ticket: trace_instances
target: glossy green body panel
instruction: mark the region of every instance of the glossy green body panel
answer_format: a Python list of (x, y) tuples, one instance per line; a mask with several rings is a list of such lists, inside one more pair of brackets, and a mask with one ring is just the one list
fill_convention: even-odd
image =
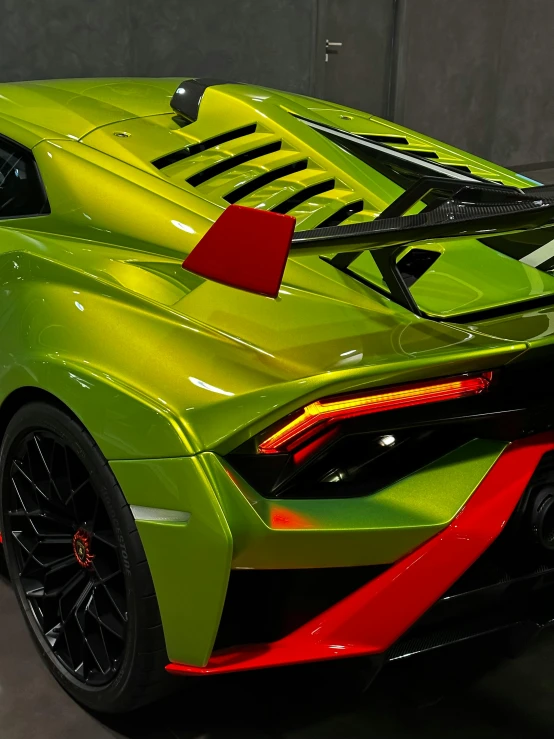
[(205, 664), (209, 657), (215, 638), (225, 597), (233, 553), (233, 539), (217, 491), (212, 487), (199, 457), (156, 460), (112, 462), (112, 468), (130, 505), (151, 506), (190, 513), (190, 520), (184, 524), (174, 524), (138, 520), (137, 525), (156, 587), (168, 652), (171, 660), (194, 664)]
[(214, 488), (219, 491), (222, 506), (233, 531), (233, 566), (260, 569), (276, 569), (371, 565), (393, 562), (447, 526), (462, 507), (506, 446), (502, 442), (474, 440), (452, 452), (414, 475), (403, 479), (376, 493), (361, 498), (313, 500), (269, 500), (261, 496), (234, 472), (225, 461), (214, 454), (201, 454), (201, 460)]
[(178, 80), (122, 79), (113, 79), (45, 80), (0, 86), (0, 117), (19, 123), (35, 136), (34, 144), (46, 137), (65, 137), (78, 140), (94, 129), (112, 122), (156, 114), (161, 110), (166, 111)]
[(129, 503), (190, 513), (190, 521), (182, 524), (137, 521), (156, 587), (169, 656), (172, 661), (202, 665), (208, 661), (217, 632), (231, 567), (271, 569), (353, 566), (392, 562), (444, 528), (462, 507), (505, 447), (503, 443), (474, 440), (426, 468), (412, 478), (407, 478), (371, 496), (346, 500), (270, 501), (261, 497), (215, 453), (204, 453), (190, 458), (112, 462), (111, 466)]
[[(192, 513), (186, 525), (137, 521), (159, 598), (170, 658), (204, 665), (213, 646), (231, 567), (322, 567), (385, 563), (400, 557), (449, 523), (502, 451), (502, 444), (476, 441), (375, 495), (349, 500), (271, 502), (261, 497), (230, 469), (222, 456), (301, 405), (326, 395), (498, 367), (554, 343), (549, 309), (464, 326), (415, 316), (368, 285), (335, 269), (315, 254), (289, 260), (278, 299), (272, 300), (208, 282), (182, 269), (182, 261), (228, 205), (225, 197), (277, 167), (306, 161), (306, 167), (249, 192), (239, 203), (269, 210), (314, 184), (332, 183), (326, 191), (301, 201), (291, 210), (299, 229), (315, 228), (347, 205), (360, 204), (344, 223), (372, 219), (402, 192), (399, 186), (307, 126), (295, 114), (360, 134), (397, 136), (397, 149), (434, 151), (436, 162), (466, 167), (472, 174), (521, 187), (531, 183), (523, 177), (370, 115), (325, 102), (246, 85), (208, 87), (196, 122), (185, 125), (170, 111), (169, 100), (179, 80), (77, 80), (0, 85), (0, 134), (29, 148), (36, 159), (50, 203), (50, 215), (0, 220), (0, 402), (28, 386), (45, 390), (67, 405), (89, 430), (106, 456), (130, 504)], [(469, 240), (422, 244), (442, 255), (413, 288), (423, 310), (446, 319), (535, 297), (554, 298), (554, 278)], [(159, 170), (152, 162), (157, 158), (228, 131), (254, 124), (257, 129)], [(186, 179), (259, 145), (282, 142), (273, 153), (238, 163), (194, 186)], [(353, 266), (370, 281), (378, 282), (366, 253)]]

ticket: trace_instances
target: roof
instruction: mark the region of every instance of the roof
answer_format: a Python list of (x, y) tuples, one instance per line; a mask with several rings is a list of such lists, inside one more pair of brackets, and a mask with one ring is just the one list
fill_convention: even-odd
[(98, 127), (133, 118), (170, 112), (170, 101), (174, 91), (182, 78), (151, 79), (147, 78), (124, 79), (109, 78), (103, 79), (56, 80), (0, 84), (0, 118), (15, 125), (27, 134), (25, 144), (32, 145), (47, 137), (65, 137), (79, 139)]

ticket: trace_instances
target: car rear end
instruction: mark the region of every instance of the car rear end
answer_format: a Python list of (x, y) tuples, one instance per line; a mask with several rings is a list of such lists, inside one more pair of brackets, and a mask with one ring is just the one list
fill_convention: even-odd
[[(534, 632), (553, 620), (552, 593), (554, 569), (554, 435), (551, 431), (554, 403), (549, 368), (553, 349), (550, 341), (536, 347), (531, 340), (505, 362), (492, 355), (487, 369), (411, 382), (390, 383), (368, 391), (333, 394), (305, 404), (227, 452), (199, 455), (220, 500), (234, 540), (228, 585), (213, 651), (206, 665), (172, 663), (167, 670), (181, 674), (208, 674), (363, 655), (392, 660), (498, 630)], [(512, 324), (527, 320), (524, 313), (505, 320)], [(472, 330), (484, 331), (484, 323)]]

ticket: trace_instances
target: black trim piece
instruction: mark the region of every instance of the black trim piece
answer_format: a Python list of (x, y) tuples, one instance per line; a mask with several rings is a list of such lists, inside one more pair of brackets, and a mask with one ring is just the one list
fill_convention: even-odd
[(210, 87), (229, 83), (225, 80), (208, 78), (202, 78), (200, 79), (191, 79), (183, 81), (176, 90), (172, 98), (170, 105), (173, 110), (191, 122), (196, 121), (198, 118), (201, 102), (206, 89)]
[(335, 188), (335, 179), (329, 180), (309, 186), (291, 196), (270, 210), (273, 212), (285, 214), (302, 204), (310, 198), (332, 190)]
[(276, 141), (225, 159), (212, 165), (190, 177), (186, 181), (191, 185), (196, 187), (213, 178), (240, 165), (268, 154), (276, 152), (280, 150), (282, 146), (282, 141)]
[(218, 650), (244, 644), (266, 644), (284, 637), (352, 593), (388, 568), (386, 564), (355, 567), (308, 568), (288, 569), (231, 569), (224, 606), (214, 648)]
[(200, 142), (188, 146), (158, 158), (151, 163), (159, 169), (161, 169), (195, 155), (199, 154), (208, 149), (213, 148), (222, 144), (251, 134), (256, 132), (257, 124), (256, 123), (226, 132)]
[(359, 200), (352, 203), (345, 205), (317, 226), (317, 228), (322, 228), (336, 226), (338, 225), (351, 216), (362, 211), (364, 207), (364, 203), (363, 200)]
[[(429, 318), (429, 316), (420, 310), (410, 294), (408, 300), (405, 299), (405, 292), (403, 288), (397, 289), (396, 285), (400, 280), (404, 282), (403, 274), (397, 266), (393, 274), (389, 274), (385, 264), (385, 266), (379, 264), (375, 261), (386, 285), (388, 289), (384, 289), (356, 272), (351, 270), (349, 265), (342, 267), (336, 258), (343, 255), (338, 254), (332, 260), (324, 256), (319, 257), (324, 261), (333, 266), (374, 291), (404, 307), (419, 316)], [(403, 247), (394, 252), (394, 258), (395, 262), (398, 254), (402, 251)], [(394, 286), (394, 296), (387, 280)], [(380, 267), (383, 267), (387, 273), (387, 278), (386, 278)], [(406, 289), (409, 293), (409, 287), (406, 283)], [(375, 260), (375, 253), (372, 254)], [(360, 252), (355, 255), (359, 256)]]
[(443, 189), (443, 180), (440, 178), (426, 178), (421, 179), (409, 188), (381, 212), (378, 219), (392, 218), (396, 218), (404, 215), (408, 209), (418, 202), (423, 200), (431, 191), (438, 195), (447, 195), (448, 191)]
[(408, 209), (417, 203), (423, 201), (431, 193), (438, 197), (448, 198), (452, 193), (453, 189), (450, 183), (445, 183), (443, 178), (426, 177), (419, 180), (409, 188), (379, 214), (378, 219), (395, 218), (404, 216)]
[(409, 288), (421, 277), (425, 274), (441, 255), (441, 252), (435, 251), (429, 249), (411, 248), (398, 262), (398, 267), (405, 284)]
[[(434, 430), (420, 425), (405, 431), (400, 429), (394, 435), (396, 442), (393, 448), (385, 449), (379, 445), (380, 431), (363, 431), (363, 424), (343, 424), (339, 427), (335, 426), (335, 434), (329, 442), (301, 461), (295, 461), (293, 454), (272, 455), (231, 453), (225, 457), (233, 468), (263, 497), (277, 499), (347, 499), (371, 495), (409, 475), (413, 474), (452, 451), (469, 439), (463, 429), (450, 426), (449, 434), (437, 426)], [(280, 469), (267, 463), (267, 456), (285, 457)], [(333, 470), (345, 473), (341, 479), (331, 482), (324, 480)]]
[(308, 166), (308, 160), (307, 159), (285, 165), (265, 173), (239, 187), (224, 197), (224, 199), (231, 204), (233, 204), (246, 197), (257, 190), (279, 178), (305, 170)]
[(382, 276), (384, 281), (390, 292), (390, 297), (397, 303), (405, 307), (416, 315), (422, 315), (422, 311), (420, 310), (398, 265), (397, 258), (404, 249), (404, 245), (401, 245), (389, 250), (376, 250), (372, 255), (378, 269)]
[[(421, 150), (410, 149), (409, 151), (417, 156), (422, 157), (428, 159), (439, 159), (438, 155), (435, 151)], [(448, 165), (444, 165), (444, 161), (440, 163), (445, 166), (450, 166)]]
[(468, 166), (464, 165), (451, 165), (442, 163), (441, 166), (443, 166), (458, 172), (463, 173), (468, 173), (476, 177)]
[(398, 135), (376, 134), (356, 134), (364, 139), (377, 143), (387, 144), (391, 146), (400, 145), (410, 145), (408, 139), (402, 136)]

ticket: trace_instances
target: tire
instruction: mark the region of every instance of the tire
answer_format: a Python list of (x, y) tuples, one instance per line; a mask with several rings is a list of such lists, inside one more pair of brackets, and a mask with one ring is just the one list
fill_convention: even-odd
[(0, 451), (0, 523), (9, 573), (21, 608), (33, 638), (49, 670), (68, 693), (91, 710), (108, 713), (126, 712), (162, 696), (171, 680), (164, 669), (168, 661), (158, 605), (152, 579), (133, 516), (109, 466), (93, 439), (78, 421), (59, 408), (42, 402), (26, 405), (15, 414), (6, 431)]

